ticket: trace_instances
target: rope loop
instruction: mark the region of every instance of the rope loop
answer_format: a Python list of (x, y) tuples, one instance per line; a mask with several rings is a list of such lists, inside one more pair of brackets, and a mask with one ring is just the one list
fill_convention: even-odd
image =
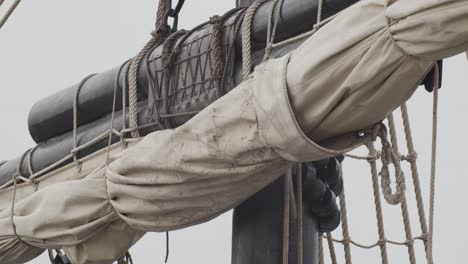
[[(381, 182), (382, 192), (385, 199), (389, 204), (394, 205), (400, 204), (404, 198), (406, 189), (404, 175), (403, 171), (401, 167), (400, 158), (395, 151), (388, 140), (388, 130), (383, 123), (378, 123), (372, 127), (360, 133), (371, 135), (373, 140), (380, 139), (382, 147), (380, 154), (380, 158), (382, 165), (381, 170), (379, 174), (381, 178)], [(389, 165), (393, 165), (395, 169), (396, 190), (394, 193), (391, 186), (391, 184)], [(372, 162), (375, 160), (372, 159), (374, 155), (370, 155), (368, 161)], [(367, 147), (371, 150), (370, 146), (368, 144)]]

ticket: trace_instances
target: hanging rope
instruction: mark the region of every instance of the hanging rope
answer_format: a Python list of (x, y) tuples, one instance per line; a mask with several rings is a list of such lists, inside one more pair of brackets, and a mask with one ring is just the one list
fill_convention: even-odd
[(284, 177), (284, 181), (283, 204), (283, 240), (282, 247), (283, 245), (282, 251), (283, 249), (282, 255), (283, 259), (282, 263), (285, 264), (289, 264), (289, 242), (290, 232), (289, 228), (290, 218), (290, 184), (292, 177), (292, 170), (290, 169)]
[(255, 0), (247, 9), (245, 13), (242, 25), (242, 50), (243, 72), (243, 80), (247, 79), (250, 74), (252, 69), (251, 56), (252, 49), (251, 46), (251, 31), (252, 21), (257, 9), (267, 0)]
[[(406, 239), (408, 241), (412, 239), (413, 235), (412, 236), (411, 226), (408, 209), (407, 201), (405, 195), (403, 195), (403, 198), (400, 204), (401, 205), (401, 209), (404, 227), (405, 231)], [(397, 155), (400, 156), (399, 152), (399, 148), (397, 138), (395, 124), (393, 114), (390, 114), (388, 117), (389, 128), (392, 147)], [(407, 245), (409, 260), (411, 264), (415, 264), (416, 260), (413, 243), (408, 243)]]
[(351, 252), (350, 243), (350, 237), (348, 220), (346, 202), (345, 191), (343, 187), (343, 190), (339, 197), (339, 201), (341, 210), (341, 212), (342, 232), (344, 249), (345, 263), (348, 264), (352, 264)]
[(302, 183), (303, 176), (302, 169), (302, 165), (300, 162), (296, 167), (296, 191), (297, 195), (296, 202), (296, 236), (297, 258), (297, 264), (303, 264), (303, 258), (304, 254), (303, 253), (304, 249), (303, 242), (303, 181)]
[(429, 223), (428, 246), (428, 256), (430, 257), (429, 262), (431, 264), (433, 263), (433, 239), (434, 223), (435, 191), (436, 176), (437, 148), (438, 112), (438, 91), (440, 82), (439, 69), (437, 62), (436, 64), (434, 74), (434, 80), (433, 103), (432, 128), (432, 140), (431, 161), (430, 184), (430, 192), (429, 215)]
[(276, 36), (278, 23), (281, 15), (281, 11), (284, 4), (284, 0), (277, 0), (270, 6), (269, 17), (267, 27), (267, 40), (264, 57), (263, 60), (265, 61), (269, 59), (270, 59), (271, 54)]
[[(21, 0), (15, 0), (9, 8), (5, 14), (0, 20), (0, 30), (3, 27), (10, 17), (14, 12), (18, 6), (21, 2)], [(3, 0), (1, 0), (0, 5), (0, 7), (3, 2)]]
[(137, 92), (138, 86), (137, 88), (138, 68), (140, 63), (145, 56), (166, 37), (168, 33), (167, 26), (167, 18), (169, 10), (167, 6), (167, 1), (160, 0), (158, 6), (156, 23), (155, 30), (151, 33), (152, 37), (139, 53), (131, 60), (129, 68), (129, 118), (130, 124), (131, 134), (133, 138), (139, 138), (140, 136), (138, 129), (138, 117), (137, 100), (138, 102)]
[(72, 153), (74, 162), (79, 172), (81, 171), (81, 163), (79, 162), (78, 155), (78, 151), (75, 150), (78, 148), (78, 139), (77, 135), (78, 125), (78, 115), (79, 95), (81, 90), (84, 84), (92, 77), (96, 75), (97, 74), (91, 74), (86, 77), (79, 83), (75, 92), (75, 93), (73, 101), (73, 146)]

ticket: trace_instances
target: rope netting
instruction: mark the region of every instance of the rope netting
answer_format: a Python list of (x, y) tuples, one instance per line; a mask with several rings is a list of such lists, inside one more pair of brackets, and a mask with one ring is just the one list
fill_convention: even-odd
[[(213, 101), (220, 97), (224, 83), (225, 72), (229, 64), (234, 61), (229, 47), (224, 47), (226, 42), (223, 38), (228, 30), (235, 35), (236, 30), (242, 30), (242, 74), (244, 79), (248, 78), (252, 70), (251, 56), (252, 52), (251, 37), (252, 20), (258, 8), (268, 0), (256, 0), (243, 12), (241, 28), (236, 27), (236, 23), (225, 23), (225, 17), (212, 17), (208, 23), (213, 24), (213, 31), (192, 41), (184, 41), (190, 34), (184, 31), (168, 30), (167, 19), (171, 8), (167, 6), (167, 1), (159, 1), (157, 22), (151, 38), (139, 54), (128, 62), (123, 64), (118, 74), (115, 87), (122, 90), (123, 120), (122, 131), (114, 128), (114, 116), (109, 130), (90, 142), (80, 145), (77, 139), (77, 96), (74, 101), (73, 149), (70, 154), (54, 164), (36, 173), (29, 165), (30, 178), (23, 177), (19, 171), (13, 180), (0, 188), (0, 189), (20, 181), (34, 184), (37, 178), (71, 158), (80, 169), (80, 160), (78, 152), (98, 142), (109, 138), (109, 147), (113, 136), (120, 137), (122, 146), (132, 140), (127, 138), (128, 133), (133, 138), (140, 138), (138, 119), (137, 98), (138, 81), (137, 83), (138, 66), (144, 61), (149, 62), (157, 61), (163, 67), (152, 70), (150, 85), (156, 85), (158, 107), (156, 123), (166, 128), (174, 127), (167, 119), (181, 116), (185, 118), (194, 115), (198, 111), (186, 112), (169, 108), (191, 102), (198, 96), (209, 94)], [(351, 246), (366, 249), (379, 248), (382, 264), (389, 263), (387, 245), (403, 246), (407, 248), (409, 263), (416, 264), (415, 242), (419, 240), (423, 242), (427, 264), (433, 264), (432, 250), (433, 240), (436, 155), (438, 90), (439, 84), (439, 72), (436, 68), (434, 77), (433, 128), (430, 185), (429, 215), (427, 220), (425, 212), (417, 161), (407, 106), (403, 104), (400, 109), (408, 154), (401, 155), (397, 137), (395, 120), (392, 113), (387, 119), (388, 131), (383, 123), (363, 132), (379, 139), (382, 147), (377, 149), (374, 142), (367, 143), (368, 155), (364, 156), (346, 153), (346, 157), (368, 162), (370, 168), (378, 236), (378, 241), (372, 244), (359, 243), (351, 237), (351, 230), (348, 218), (348, 211), (344, 190), (339, 199), (342, 218), (341, 233), (342, 238), (338, 239), (330, 232), (320, 237), (318, 247), (318, 264), (325, 263), (325, 243), (331, 263), (338, 263), (336, 244), (342, 244), (346, 264), (352, 264)], [(302, 225), (302, 203), (301, 170), (293, 167), (285, 177), (283, 248), (283, 264), (289, 264), (289, 223), (291, 214), (297, 226), (297, 256), (303, 256)], [(274, 1), (270, 9), (267, 33), (267, 43), (263, 60), (268, 60), (273, 49), (312, 35), (333, 18), (322, 19), (323, 1), (319, 0), (315, 26), (308, 32), (281, 42), (275, 42), (276, 31), (284, 0), (269, 0)], [(400, 206), (405, 238), (402, 242), (387, 239), (384, 219), (382, 197), (390, 204)], [(413, 236), (404, 175), (402, 165), (406, 161), (410, 166), (411, 175), (420, 227), (419, 236)], [(162, 55), (151, 58), (151, 52), (158, 47), (162, 47)], [(120, 259), (118, 263), (132, 263), (131, 257), (128, 253)], [(390, 166), (392, 164), (395, 176), (395, 190), (392, 189)], [(297, 188), (295, 197), (292, 182), (292, 177), (297, 177)], [(30, 162), (34, 148), (23, 155)], [(122, 72), (124, 78), (123, 85), (119, 88), (118, 79)], [(11, 214), (14, 215), (14, 197)], [(302, 264), (302, 258), (298, 258), (298, 264)], [(51, 262), (54, 253), (50, 250)], [(3, 24), (3, 19), (0, 23), (0, 29)], [(82, 81), (79, 87), (89, 78)], [(381, 166), (380, 172), (377, 165)], [(14, 11), (15, 5), (10, 13)], [(113, 115), (115, 110), (115, 99)]]

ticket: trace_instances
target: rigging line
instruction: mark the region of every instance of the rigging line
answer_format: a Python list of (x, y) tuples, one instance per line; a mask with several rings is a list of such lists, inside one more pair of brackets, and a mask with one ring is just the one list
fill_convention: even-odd
[(4, 0), (0, 0), (0, 7), (4, 2)]
[(434, 77), (433, 105), (432, 126), (432, 141), (431, 162), (430, 185), (430, 192), (429, 215), (429, 221), (428, 246), (428, 252), (427, 256), (429, 264), (431, 264), (434, 262), (433, 257), (433, 238), (434, 216), (435, 194), (436, 168), (437, 158), (437, 142), (438, 120), (438, 98), (440, 79), (439, 71), (439, 67), (437, 62), (435, 66)]
[[(18, 5), (20, 4), (21, 0), (15, 0), (5, 14), (0, 20), (0, 30), (8, 20), (10, 17), (14, 12)], [(4, 0), (0, 0), (0, 7)]]

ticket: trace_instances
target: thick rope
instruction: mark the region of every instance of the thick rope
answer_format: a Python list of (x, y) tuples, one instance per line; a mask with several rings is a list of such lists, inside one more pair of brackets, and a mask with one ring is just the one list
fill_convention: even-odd
[(137, 80), (138, 76), (138, 68), (142, 60), (167, 34), (166, 23), (165, 19), (167, 16), (168, 9), (166, 5), (166, 1), (159, 1), (157, 13), (157, 20), (155, 29), (152, 33), (152, 37), (139, 53), (131, 60), (129, 68), (129, 115), (130, 127), (132, 130), (130, 135), (134, 138), (139, 138), (140, 136), (138, 129), (138, 112), (137, 103), (138, 99), (137, 94), (138, 85)]
[[(380, 191), (378, 181), (378, 176), (376, 160), (369, 160), (369, 164), (371, 169), (372, 182), (373, 190), (374, 201), (376, 213), (376, 217), (378, 230), (379, 241), (385, 241), (385, 231), (384, 227), (382, 207), (380, 197)], [(387, 264), (388, 262), (387, 248), (385, 243), (379, 243), (380, 249), (381, 259), (383, 264)], [(376, 151), (373, 143), (369, 143), (367, 146), (369, 150), (369, 155), (371, 156), (375, 155)]]
[[(20, 4), (21, 0), (15, 0), (9, 8), (5, 14), (0, 20), (0, 30), (3, 27), (18, 6)], [(1, 3), (0, 1), (0, 5), (4, 2), (2, 1)]]
[(430, 192), (429, 215), (429, 223), (428, 246), (428, 262), (431, 264), (433, 263), (433, 242), (434, 220), (435, 194), (436, 171), (437, 153), (437, 145), (438, 105), (438, 91), (440, 82), (439, 69), (438, 65), (436, 63), (434, 74), (434, 80), (433, 103), (432, 128), (432, 140), (431, 161), (430, 184)]
[[(407, 160), (410, 164), (411, 168), (413, 183), (418, 213), (421, 231), (422, 233), (427, 235), (428, 231), (426, 219), (426, 215), (423, 201), (418, 169), (416, 161), (417, 155), (415, 151), (409, 118), (408, 110), (405, 102), (401, 107), (401, 111), (404, 129), (407, 147), (408, 151), (414, 158)], [(424, 240), (427, 261), (430, 263), (428, 252), (427, 240), (428, 239)]]
[[(399, 204), (403, 200), (406, 190), (403, 171), (401, 167), (400, 158), (395, 152), (388, 141), (387, 136), (387, 131), (386, 127), (382, 124), (376, 126), (377, 131), (376, 132), (381, 141), (382, 146), (381, 157), (382, 168), (380, 173), (381, 179), (382, 192), (385, 199), (389, 204), (395, 205)], [(395, 170), (396, 186), (396, 191), (394, 192), (392, 191), (391, 184), (389, 166), (390, 162), (394, 166)]]
[[(170, 92), (170, 87), (172, 70), (178, 54), (180, 53), (180, 44), (177, 48), (175, 45), (178, 39), (188, 33), (184, 30), (180, 30), (169, 35), (166, 39), (163, 45), (162, 53), (163, 71), (163, 76), (162, 78), (164, 83), (163, 88), (161, 92), (161, 96), (163, 99), (161, 107), (165, 114), (169, 114), (169, 104), (168, 100), (171, 95)], [(170, 118), (164, 118), (162, 123), (165, 129), (173, 128), (169, 119)]]
[(338, 264), (337, 259), (337, 257), (335, 251), (333, 238), (331, 233), (327, 233), (327, 237), (326, 235), (329, 250), (330, 254), (330, 259), (331, 257), (332, 264)]
[(349, 226), (348, 221), (347, 210), (345, 192), (344, 187), (343, 190), (339, 197), (340, 207), (341, 211), (342, 233), (344, 241), (343, 246), (344, 244), (344, 248), (345, 262), (347, 264), (352, 264), (352, 259), (351, 255), (350, 242)]
[(321, 234), (318, 240), (318, 254), (317, 259), (318, 257), (318, 264), (325, 264), (324, 257), (323, 239), (323, 237)]
[(213, 61), (214, 61), (212, 78), (216, 82), (218, 82), (218, 87), (221, 88), (222, 84), (223, 71), (224, 67), (224, 62), (222, 54), (223, 36), (223, 18), (219, 16), (214, 16), (209, 19), (213, 27), (212, 39), (212, 43), (211, 43), (213, 51)]
[[(408, 207), (405, 195), (404, 194), (401, 203), (401, 209), (406, 238), (407, 242), (412, 239), (412, 234), (410, 220), (408, 211)], [(392, 113), (388, 117), (388, 121), (391, 141), (392, 143), (392, 147), (396, 154), (400, 156), (395, 126), (395, 122)], [(414, 249), (414, 245), (411, 243), (407, 245), (409, 260), (411, 264), (416, 264), (416, 259)]]
[(255, 0), (247, 9), (243, 19), (242, 28), (242, 51), (243, 73), (243, 78), (244, 80), (248, 78), (252, 70), (251, 55), (252, 50), (251, 45), (251, 31), (252, 21), (255, 14), (257, 10), (266, 0)]

